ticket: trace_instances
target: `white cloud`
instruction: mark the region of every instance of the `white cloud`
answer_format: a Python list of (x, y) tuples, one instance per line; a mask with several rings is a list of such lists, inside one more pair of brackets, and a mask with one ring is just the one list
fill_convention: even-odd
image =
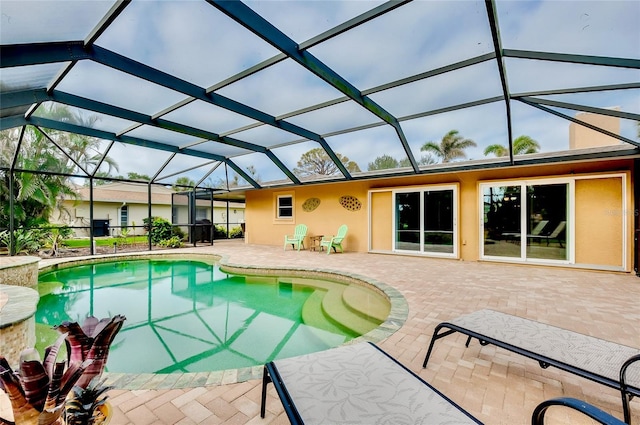
[(67, 41), (83, 40), (106, 13), (114, 2), (110, 1), (43, 1), (25, 0), (13, 1), (3, 0), (0, 5), (1, 18), (0, 23), (0, 38), (3, 44), (18, 44), (40, 42)]
[(360, 1), (337, 1), (327, 0), (321, 1), (261, 0), (251, 0), (246, 2), (251, 8), (274, 25), (278, 29), (299, 44), (315, 36), (363, 13), (383, 3), (383, 1), (364, 0)]
[(275, 55), (277, 51), (256, 36), (243, 29), (240, 25), (218, 12), (215, 8), (203, 1), (141, 1), (131, 3), (122, 14), (98, 40), (97, 44), (117, 52), (201, 86), (207, 87)]
[(504, 48), (616, 57), (640, 58), (640, 39), (638, 33), (640, 26), (640, 7), (635, 0), (613, 0), (609, 1), (499, 1), (497, 7)]

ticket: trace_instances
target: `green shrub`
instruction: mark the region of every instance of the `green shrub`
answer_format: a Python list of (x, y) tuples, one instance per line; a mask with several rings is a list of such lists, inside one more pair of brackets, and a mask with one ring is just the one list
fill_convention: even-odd
[(65, 226), (58, 226), (48, 229), (42, 229), (40, 241), (40, 245), (48, 249), (51, 256), (56, 256), (60, 248), (66, 245), (65, 240), (72, 236), (73, 232), (69, 227)]
[[(172, 225), (166, 220), (160, 217), (154, 216), (152, 219), (152, 223), (150, 235), (153, 244), (159, 244), (161, 241), (169, 239), (172, 237)], [(149, 222), (148, 218), (143, 219), (145, 231), (149, 232)]]
[(214, 228), (214, 239), (223, 239), (227, 238), (227, 229), (224, 227), (219, 225), (215, 225)]
[(186, 236), (185, 232), (178, 226), (173, 226), (172, 231), (172, 235), (179, 238), (180, 240), (184, 240)]
[[(41, 241), (44, 235), (42, 229), (17, 229), (14, 233), (15, 252), (18, 253), (24, 252), (25, 253), (30, 253), (37, 252), (42, 245)], [(0, 231), (0, 246), (4, 246), (8, 248), (10, 243), (10, 234), (8, 230)]]
[(230, 234), (230, 238), (242, 238), (243, 236), (242, 228), (238, 226), (231, 229)]
[(182, 247), (182, 242), (180, 238), (176, 236), (171, 237), (171, 238), (163, 240), (158, 243), (158, 245), (162, 247), (173, 248), (178, 248)]

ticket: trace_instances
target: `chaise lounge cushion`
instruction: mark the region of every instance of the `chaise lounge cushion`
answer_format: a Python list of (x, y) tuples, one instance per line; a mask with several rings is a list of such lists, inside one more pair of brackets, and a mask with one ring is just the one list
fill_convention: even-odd
[[(605, 377), (614, 382), (618, 382), (621, 367), (627, 359), (640, 353), (640, 349), (630, 347), (527, 319), (491, 310), (481, 310), (462, 316), (447, 322), (465, 329), (472, 330), (480, 335), (500, 341), (504, 343), (580, 369), (597, 376)], [(628, 385), (640, 389), (640, 363), (629, 367), (627, 374)]]
[(286, 391), (305, 424), (397, 424), (470, 424), (479, 423), (451, 401), (374, 345), (367, 343), (361, 343), (287, 359), (273, 361), (280, 379), (286, 386)]

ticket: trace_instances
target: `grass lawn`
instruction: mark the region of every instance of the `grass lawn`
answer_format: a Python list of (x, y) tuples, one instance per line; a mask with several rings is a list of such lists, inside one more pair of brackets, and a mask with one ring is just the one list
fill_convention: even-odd
[[(84, 239), (68, 239), (64, 240), (64, 245), (70, 248), (84, 248), (89, 247), (90, 243), (90, 238)], [(113, 244), (118, 242), (122, 242), (124, 240), (122, 238), (110, 237), (106, 237), (102, 238), (94, 238), (95, 243), (96, 241), (96, 246), (113, 246)], [(139, 243), (147, 243), (148, 239), (146, 235), (142, 236), (131, 236), (126, 238), (126, 244)]]

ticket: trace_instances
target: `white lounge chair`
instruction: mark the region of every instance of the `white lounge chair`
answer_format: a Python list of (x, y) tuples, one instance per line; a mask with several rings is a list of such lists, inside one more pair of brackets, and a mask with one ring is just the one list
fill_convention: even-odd
[(435, 343), (439, 339), (454, 333), (459, 332), (468, 336), (466, 347), (473, 338), (479, 339), (481, 345), (491, 344), (522, 355), (538, 361), (542, 368), (553, 366), (612, 388), (621, 391), (623, 410), (626, 422), (630, 423), (630, 408), (629, 403), (632, 397), (640, 395), (640, 348), (634, 348), (582, 334), (569, 330), (541, 323), (536, 321), (491, 310), (480, 310), (437, 325), (430, 343), (423, 365), (426, 367)]
[(415, 424), (477, 424), (481, 423), (445, 396), (372, 343), (360, 343), (291, 358), (273, 361), (265, 365), (262, 390), (261, 418), (265, 416), (267, 384), (273, 382), (291, 424), (344, 424), (357, 425), (410, 423)]

